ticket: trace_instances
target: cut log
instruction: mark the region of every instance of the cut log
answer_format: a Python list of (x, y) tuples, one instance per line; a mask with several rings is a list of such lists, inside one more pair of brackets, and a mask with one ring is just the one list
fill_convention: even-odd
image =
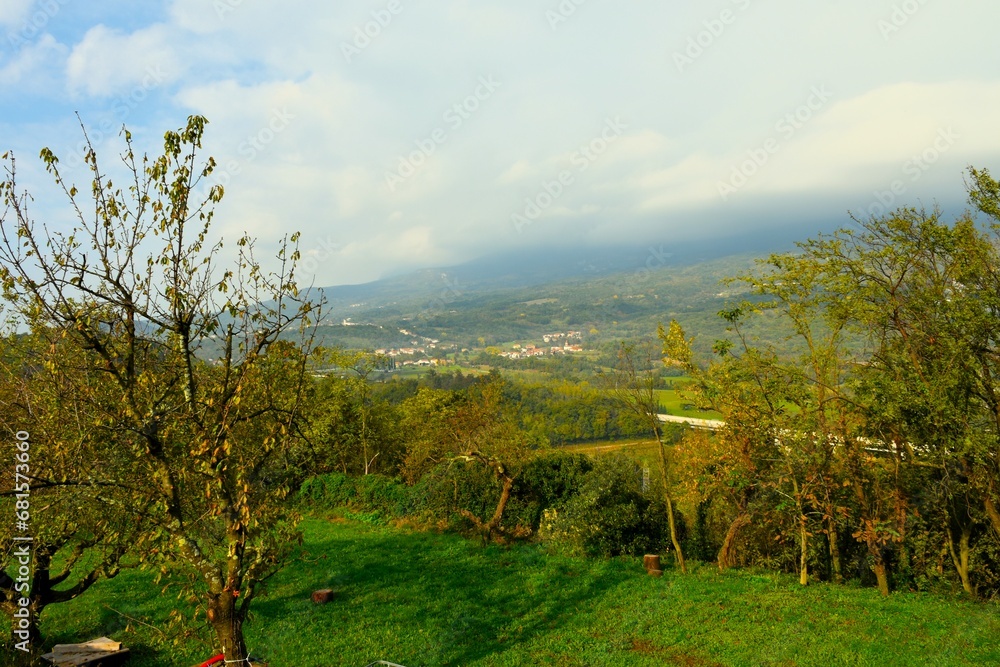
[(57, 667), (116, 667), (125, 663), (130, 657), (130, 650), (121, 648), (121, 643), (104, 637), (80, 644), (55, 645), (51, 652), (41, 657)]
[(332, 589), (321, 589), (312, 593), (312, 601), (316, 604), (325, 604), (331, 601), (335, 598), (336, 594)]
[(656, 554), (648, 554), (644, 556), (644, 566), (647, 571), (656, 570), (662, 570), (660, 559), (660, 556)]

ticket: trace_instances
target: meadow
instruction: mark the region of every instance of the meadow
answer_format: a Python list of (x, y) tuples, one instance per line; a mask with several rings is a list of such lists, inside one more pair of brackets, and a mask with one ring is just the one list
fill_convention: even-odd
[[(528, 665), (689, 666), (742, 665), (864, 665), (895, 666), (1000, 664), (1000, 611), (995, 603), (974, 602), (955, 596), (897, 592), (883, 600), (873, 588), (816, 584), (801, 589), (793, 576), (760, 571), (732, 570), (720, 576), (713, 565), (697, 565), (687, 577), (668, 568), (661, 579), (647, 577), (638, 558), (587, 559), (548, 554), (540, 545), (486, 546), (459, 536), (370, 524), (369, 516), (333, 514), (309, 516), (303, 523), (304, 541), (285, 568), (269, 582), (267, 595), (255, 601), (246, 636), (252, 652), (275, 667), (362, 666), (380, 658), (411, 667), (443, 665), (514, 666)], [(190, 667), (213, 654), (210, 648), (189, 640), (171, 647), (160, 630), (172, 609), (190, 607), (154, 582), (152, 573), (130, 569), (111, 581), (102, 581), (80, 599), (47, 609), (41, 626), (48, 643), (75, 642), (107, 634), (133, 650), (132, 667)], [(338, 595), (329, 605), (314, 605), (310, 592), (332, 587)]]

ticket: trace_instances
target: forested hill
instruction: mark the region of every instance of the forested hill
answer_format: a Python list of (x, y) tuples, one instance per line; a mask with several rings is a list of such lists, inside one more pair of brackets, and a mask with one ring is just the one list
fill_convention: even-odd
[(536, 255), (506, 262), (501, 258), (440, 270), (427, 270), (363, 285), (322, 289), (328, 302), (322, 332), (324, 342), (350, 348), (371, 349), (412, 344), (414, 339), (432, 339), (474, 349), (539, 337), (551, 331), (580, 330), (591, 345), (622, 339), (634, 340), (654, 337), (657, 324), (676, 318), (708, 345), (725, 331), (717, 312), (745, 294), (741, 285), (724, 285), (722, 280), (746, 272), (765, 251), (706, 259), (691, 252), (679, 256), (660, 246), (640, 249), (607, 251), (601, 255), (563, 252), (547, 256)]

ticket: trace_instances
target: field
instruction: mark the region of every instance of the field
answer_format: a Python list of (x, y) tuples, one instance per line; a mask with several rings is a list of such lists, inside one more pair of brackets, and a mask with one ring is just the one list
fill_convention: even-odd
[(711, 410), (701, 410), (691, 407), (696, 403), (691, 392), (684, 389), (685, 385), (691, 382), (691, 378), (679, 377), (667, 380), (674, 388), (656, 390), (657, 397), (666, 414), (703, 419), (721, 419), (721, 414)]
[[(996, 605), (921, 594), (897, 593), (884, 600), (873, 589), (817, 584), (802, 590), (791, 576), (742, 571), (719, 575), (712, 566), (698, 566), (685, 578), (668, 569), (662, 579), (646, 577), (638, 559), (590, 560), (547, 555), (539, 546), (485, 547), (460, 537), (363, 524), (335, 517), (311, 517), (303, 523), (305, 541), (295, 558), (271, 583), (268, 596), (257, 600), (247, 636), (251, 650), (275, 667), (362, 666), (380, 658), (411, 667), (439, 665), (517, 666), (528, 665), (704, 665), (868, 665), (891, 666), (1000, 664), (1000, 613)], [(212, 654), (206, 646), (153, 647), (163, 621), (177, 602), (174, 595), (162, 595), (149, 573), (128, 570), (113, 581), (102, 582), (80, 599), (47, 610), (42, 628), (50, 643), (78, 641), (108, 634), (133, 649), (132, 667), (167, 666), (189, 667)], [(309, 600), (310, 591), (328, 586), (338, 590), (337, 600), (318, 607)]]
[(618, 453), (623, 454), (640, 463), (649, 469), (654, 476), (659, 474), (659, 453), (655, 439), (627, 439), (614, 441), (604, 441), (567, 445), (557, 448), (561, 451), (597, 456), (612, 453)]

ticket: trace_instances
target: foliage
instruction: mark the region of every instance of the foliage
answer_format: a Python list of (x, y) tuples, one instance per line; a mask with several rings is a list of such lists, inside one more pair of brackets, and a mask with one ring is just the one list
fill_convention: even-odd
[(317, 382), (310, 406), (309, 435), (315, 456), (314, 467), (319, 472), (334, 470), (354, 474), (368, 474), (378, 472), (394, 473), (401, 463), (404, 455), (402, 437), (397, 426), (399, 418), (395, 407), (378, 392), (370, 377), (382, 361), (378, 356), (361, 353), (348, 353), (338, 350), (326, 352), (326, 358), (345, 371), (343, 375), (329, 374)]
[(665, 509), (642, 492), (641, 472), (635, 463), (623, 455), (610, 455), (597, 459), (593, 469), (584, 477), (579, 491), (567, 501), (564, 508), (546, 514), (543, 518), (540, 534), (542, 541), (553, 545), (556, 549), (595, 556), (637, 555), (659, 552), (670, 542)]
[[(30, 658), (20, 648), (38, 646), (37, 622), (49, 605), (67, 602), (85, 592), (102, 577), (116, 577), (132, 553), (149, 548), (149, 528), (135, 518), (143, 516), (151, 501), (151, 493), (139, 487), (114, 483), (124, 476), (128, 464), (100, 426), (75, 409), (78, 394), (101, 391), (102, 381), (59, 362), (81, 356), (70, 338), (50, 329), (4, 338), (0, 363), (0, 406), (3, 441), (8, 444), (12, 469), (4, 481), (0, 508), (8, 519), (0, 527), (0, 544), (4, 545), (0, 581), (0, 605), (10, 619), (28, 610), (27, 627), (19, 628), (6, 650), (10, 656)], [(19, 528), (13, 518), (23, 513), (26, 524)], [(30, 577), (18, 572), (23, 564)]]
[[(872, 574), (883, 596), (891, 587), (927, 588), (949, 582), (974, 595), (995, 597), (1000, 521), (999, 511), (1000, 373), (1000, 222), (997, 218), (1000, 188), (985, 170), (971, 169), (970, 201), (991, 220), (983, 221), (966, 214), (948, 224), (937, 211), (902, 209), (800, 244), (799, 252), (772, 256), (735, 281), (747, 286), (751, 298), (720, 311), (733, 336), (714, 345), (716, 358), (705, 365), (676, 321), (661, 331), (665, 360), (696, 377), (700, 398), (722, 414), (726, 425), (716, 436), (690, 435), (677, 453), (686, 504), (698, 510), (699, 549), (720, 540), (719, 567), (738, 562), (797, 570), (804, 585), (815, 575), (834, 580), (853, 575), (867, 582)], [(748, 324), (758, 319), (783, 320), (791, 336), (782, 342), (760, 340), (749, 333)], [(722, 512), (732, 517), (724, 538), (705, 532)], [(788, 548), (795, 544), (799, 556), (792, 561)]]
[[(301, 434), (311, 343), (308, 332), (315, 305), (299, 296), (295, 279), (297, 233), (278, 246), (276, 273), (267, 272), (257, 258), (253, 240), (245, 236), (236, 241), (236, 260), (230, 269), (218, 270), (221, 244), (211, 245), (209, 229), (223, 189), (215, 185), (202, 202), (192, 194), (216, 166), (211, 158), (200, 164), (198, 155), (207, 121), (193, 115), (184, 128), (166, 133), (160, 157), (135, 156), (131, 135), (124, 131), (126, 188), (114, 185), (88, 144), (85, 158), (92, 184), (82, 192), (64, 180), (55, 154), (43, 149), (42, 159), (76, 216), (75, 229), (63, 235), (33, 221), (26, 196), (19, 191), (12, 158), (3, 188), (7, 209), (0, 228), (0, 275), (4, 298), (23, 326), (36, 333), (52, 331), (70, 340), (75, 354), (53, 361), (56, 369), (69, 368), (90, 383), (70, 399), (72, 407), (129, 463), (106, 470), (108, 484), (138, 489), (133, 510), (146, 519), (159, 548), (140, 551), (143, 560), (161, 554), (163, 572), (173, 581), (185, 582), (184, 598), (197, 603), (194, 614), (205, 613), (228, 660), (244, 659), (242, 624), (263, 583), (279, 568), (293, 541), (295, 517), (284, 500), (300, 482), (308, 460)], [(211, 339), (222, 353), (210, 363), (198, 356)]]

